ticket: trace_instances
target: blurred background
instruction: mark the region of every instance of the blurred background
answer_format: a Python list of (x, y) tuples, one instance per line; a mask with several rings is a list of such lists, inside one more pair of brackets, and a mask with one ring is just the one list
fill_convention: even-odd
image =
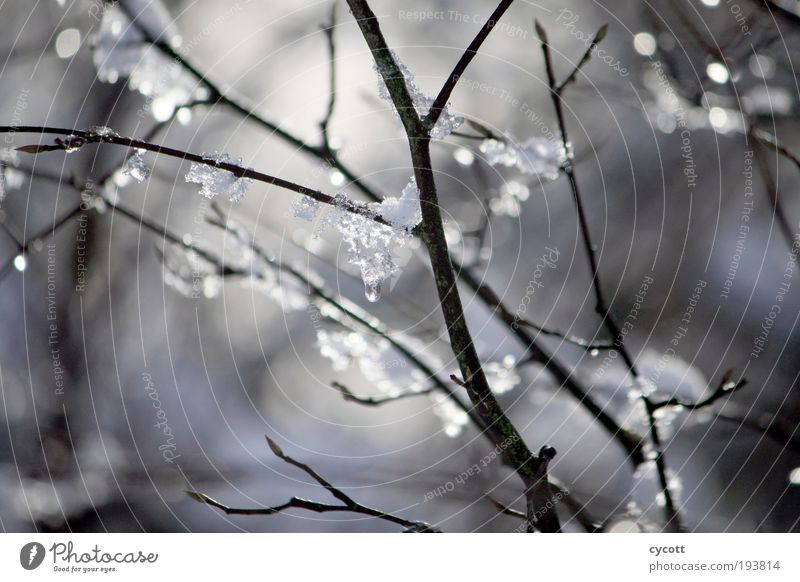
[[(149, 153), (142, 158), (152, 174), (140, 183), (124, 171), (127, 148), (105, 145), (31, 155), (11, 152), (16, 146), (51, 142), (52, 136), (5, 132), (0, 195), (0, 311), (0, 526), (7, 531), (398, 531), (393, 524), (349, 514), (317, 514), (296, 510), (268, 517), (229, 516), (187, 498), (185, 490), (198, 490), (232, 506), (274, 505), (296, 495), (330, 503), (333, 499), (302, 472), (271, 455), (265, 435), (364, 504), (455, 531), (516, 531), (522, 522), (498, 512), (485, 495), (524, 510), (518, 479), (498, 459), (457, 483), (457, 478), (492, 450), (454, 404), (426, 394), (371, 407), (346, 399), (330, 383), (338, 380), (358, 395), (385, 396), (428, 387), (429, 378), (379, 336), (356, 329), (307, 297), (309, 286), (293, 275), (222, 278), (163, 233), (212, 252), (227, 264), (251, 264), (248, 246), (213, 223), (234, 219), (270, 256), (374, 315), (445, 381), (455, 370), (425, 253), (412, 241), (378, 302), (370, 303), (337, 229), (327, 226), (324, 210), (310, 223), (294, 216), (295, 193), (253, 182), (242, 202), (209, 204), (185, 178), (190, 164)], [(797, 391), (800, 288), (792, 242), (800, 230), (799, 165), (782, 153), (799, 152), (797, 63), (800, 29), (793, 3), (707, 0), (541, 3), (518, 0), (501, 20), (451, 96), (451, 110), (512, 141), (558, 136), (534, 19), (547, 29), (559, 77), (569, 74), (602, 24), (610, 24), (607, 36), (564, 95), (565, 113), (604, 288), (617, 321), (630, 323), (626, 344), (657, 392), (695, 401), (711, 394), (728, 368), (749, 384), (729, 398), (697, 412), (671, 411), (659, 420), (681, 514), (689, 531), (797, 531), (800, 527), (800, 398)], [(107, 8), (100, 0), (5, 2), (0, 9), (0, 117), (4, 126), (111, 127), (115, 132), (197, 153), (225, 152), (247, 166), (326, 192), (364, 199), (342, 174), (303, 150), (299, 142), (317, 146), (331, 91), (326, 25), (331, 22), (331, 1), (125, 1)], [(453, 254), (499, 295), (513, 314), (593, 342), (609, 339), (594, 310), (592, 283), (568, 182), (490, 162), (473, 123), (432, 146), (440, 198)], [(612, 531), (660, 530), (663, 514), (652, 464), (634, 470), (621, 446), (548, 374), (466, 286), (461, 288), (468, 320), (497, 396), (533, 450), (548, 443), (559, 451), (550, 470), (569, 490), (568, 497)], [(400, 123), (380, 95), (370, 56), (345, 4), (335, 7), (336, 108), (330, 123), (331, 144), (344, 164), (380, 195), (399, 196), (412, 173)], [(424, 93), (435, 94), (494, 5), (477, 1), (373, 1), (388, 41)], [(621, 425), (644, 432), (621, 358), (541, 334), (538, 339)], [(272, 131), (225, 104), (207, 103), (210, 90), (145, 37), (167, 44), (218, 88), (278, 128)], [(568, 505), (559, 510), (569, 532), (582, 530)], [(777, 137), (781, 146), (766, 147), (761, 131)]]

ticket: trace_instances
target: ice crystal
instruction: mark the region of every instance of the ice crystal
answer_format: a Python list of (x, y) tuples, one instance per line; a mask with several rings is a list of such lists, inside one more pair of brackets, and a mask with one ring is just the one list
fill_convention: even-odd
[[(423, 93), (418, 87), (410, 70), (401, 62), (396, 53), (392, 52), (393, 57), (404, 78), (406, 87), (420, 118), (426, 116), (434, 102), (436, 98)], [(435, 140), (441, 140), (445, 138), (463, 124), (464, 118), (452, 114), (448, 104), (442, 111), (437, 122), (430, 132), (430, 137)], [(391, 96), (381, 73), (379, 66), (376, 63), (375, 68), (378, 78), (379, 97), (393, 104)], [(395, 110), (395, 114), (399, 119), (399, 113)]]
[(128, 158), (123, 174), (130, 177), (140, 183), (148, 179), (150, 175), (150, 168), (144, 163), (143, 158), (147, 150), (141, 149), (137, 149), (135, 154)]
[(319, 201), (307, 196), (302, 196), (293, 202), (292, 209), (294, 217), (309, 222), (313, 222), (319, 212), (320, 206)]
[(305, 309), (309, 306), (308, 284), (294, 273), (302, 273), (306, 280), (317, 282), (318, 276), (305, 267), (299, 265), (293, 268), (282, 268), (263, 252), (258, 252), (253, 235), (242, 225), (234, 220), (225, 218), (217, 208), (214, 216), (208, 220), (215, 225), (225, 229), (225, 233), (223, 254), (225, 265), (247, 274), (246, 283), (255, 291), (277, 303), (285, 313)]
[(231, 201), (238, 202), (242, 200), (251, 181), (247, 178), (240, 178), (231, 172), (217, 167), (221, 163), (225, 163), (240, 166), (242, 162), (241, 158), (232, 158), (226, 154), (203, 154), (203, 159), (207, 160), (207, 163), (192, 163), (189, 171), (185, 177), (187, 182), (201, 184), (200, 194), (207, 198), (212, 199), (219, 195), (227, 195)]
[(542, 137), (532, 137), (522, 143), (518, 143), (512, 134), (508, 133), (501, 139), (486, 139), (480, 144), (480, 149), (489, 165), (501, 165), (507, 167), (515, 166), (522, 174), (532, 175), (549, 180), (556, 179), (561, 167), (567, 159), (567, 155), (561, 144)]
[[(174, 59), (169, 58), (145, 41), (147, 37), (157, 39), (177, 48), (178, 40), (168, 13), (161, 3), (142, 0), (142, 5), (131, 9), (137, 16), (136, 25), (132, 25), (129, 19), (119, 8), (112, 4), (105, 9), (99, 30), (93, 39), (93, 61), (101, 81), (115, 83), (120, 79), (127, 78), (129, 87), (148, 98), (146, 107), (157, 121), (169, 120), (176, 108), (208, 96), (208, 90), (203, 86)], [(140, 28), (147, 32), (145, 37)]]
[[(370, 302), (379, 301), (384, 281), (399, 271), (398, 256), (411, 239), (411, 229), (419, 223), (421, 219), (418, 189), (413, 179), (398, 198), (388, 197), (383, 202), (366, 204), (349, 200), (342, 194), (337, 194), (332, 210), (326, 218), (326, 224), (335, 228), (342, 236), (348, 248), (348, 262), (359, 268), (365, 287), (365, 295)], [(375, 221), (379, 217), (390, 224), (386, 225)]]
[(94, 125), (96, 126), (91, 126), (85, 129), (85, 132), (91, 135), (96, 136), (104, 137), (113, 136), (117, 137), (120, 135), (113, 130), (109, 127), (105, 126)]

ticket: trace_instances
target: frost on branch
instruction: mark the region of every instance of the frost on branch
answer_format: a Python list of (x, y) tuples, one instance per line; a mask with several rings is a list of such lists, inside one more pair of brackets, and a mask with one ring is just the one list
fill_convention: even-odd
[[(414, 76), (410, 71), (399, 59), (397, 54), (392, 52), (393, 57), (404, 78), (406, 87), (413, 102), (418, 115), (422, 117), (426, 116), (434, 102), (435, 98), (423, 93), (416, 84)], [(463, 124), (464, 119), (451, 113), (448, 105), (443, 109), (437, 122), (430, 132), (430, 137), (435, 140), (441, 140), (445, 138)], [(378, 76), (378, 83), (379, 95), (383, 100), (393, 103), (391, 96), (381, 74), (377, 64), (374, 67)], [(395, 108), (395, 114), (399, 119), (399, 115)]]
[(141, 183), (149, 178), (150, 174), (150, 168), (144, 163), (143, 158), (146, 152), (144, 149), (137, 149), (135, 154), (128, 158), (123, 174), (130, 177), (137, 182)]
[(229, 171), (216, 167), (220, 162), (240, 166), (242, 162), (241, 158), (232, 158), (226, 154), (205, 154), (201, 157), (209, 163), (192, 163), (189, 171), (185, 177), (187, 182), (201, 184), (200, 194), (207, 198), (212, 199), (219, 195), (226, 195), (233, 202), (238, 202), (242, 200), (251, 181), (247, 178), (240, 178)]
[[(374, 302), (380, 300), (382, 283), (399, 270), (397, 259), (398, 254), (409, 242), (412, 237), (411, 231), (421, 220), (419, 197), (419, 191), (413, 178), (399, 198), (389, 197), (380, 203), (363, 203), (351, 201), (342, 194), (337, 195), (332, 209), (326, 218), (325, 224), (334, 228), (341, 234), (348, 248), (348, 262), (359, 268), (365, 285), (365, 293), (368, 300)], [(364, 214), (357, 214), (347, 209), (354, 206), (360, 208)], [(389, 225), (380, 224), (373, 219), (377, 217), (384, 219)]]
[(557, 178), (561, 167), (567, 159), (567, 155), (561, 143), (541, 137), (533, 137), (522, 143), (518, 143), (512, 134), (507, 133), (503, 139), (485, 139), (480, 146), (480, 150), (485, 156), (487, 163), (492, 166), (499, 165), (510, 167), (514, 166), (523, 174), (537, 176), (549, 180), (553, 180)]
[(115, 83), (120, 79), (127, 78), (129, 88), (138, 92), (148, 98), (147, 107), (157, 121), (167, 121), (177, 108), (208, 96), (208, 90), (203, 86), (176, 61), (169, 58), (146, 41), (144, 36), (137, 26), (142, 27), (151, 38), (164, 42), (177, 49), (179, 39), (172, 25), (169, 14), (160, 2), (147, 2), (127, 0), (126, 4), (133, 13), (137, 14), (137, 22), (134, 26), (118, 6), (111, 4), (105, 9), (100, 27), (92, 42), (94, 64), (101, 81)]

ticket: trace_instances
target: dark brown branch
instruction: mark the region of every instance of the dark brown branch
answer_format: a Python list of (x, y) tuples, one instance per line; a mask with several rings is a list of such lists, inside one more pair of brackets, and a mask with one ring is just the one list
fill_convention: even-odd
[(456, 279), (445, 236), (432, 167), (428, 130), (420, 120), (406, 86), (404, 78), (386, 42), (376, 17), (365, 0), (348, 0), (349, 5), (373, 57), (406, 132), (420, 198), (422, 213), (421, 235), (428, 251), (442, 311), (448, 330), (451, 346), (466, 384), (469, 398), (496, 446), (500, 446), (525, 484), (529, 503), (542, 518), (530, 523), (529, 528), (538, 527), (544, 531), (561, 531), (556, 511), (542, 512), (542, 500), (550, 501), (549, 489), (543, 486), (547, 481), (547, 462), (555, 452), (551, 447), (542, 447), (547, 458), (540, 458), (532, 454), (519, 433), (499, 405), (487, 381), (469, 331), (456, 285)]
[[(638, 380), (638, 372), (631, 356), (624, 343), (624, 338), (610, 311), (605, 299), (599, 276), (599, 267), (572, 161), (568, 153), (568, 136), (560, 88), (564, 86), (558, 84), (555, 77), (550, 48), (546, 32), (537, 19), (534, 25), (539, 38), (544, 59), (552, 103), (554, 107), (564, 149), (567, 153), (567, 158), (563, 166), (563, 171), (567, 176), (572, 192), (585, 251), (589, 262), (596, 303), (595, 308), (618, 348), (620, 354), (634, 380)], [(645, 407), (661, 491), (665, 501), (664, 506), (666, 527), (675, 531), (682, 531), (681, 518), (670, 488), (662, 442), (654, 412), (653, 404), (645, 393), (641, 392), (640, 397)]]
[(502, 0), (491, 15), (486, 21), (462, 55), (445, 83), (440, 90), (423, 122), (429, 130), (435, 126), (460, 78), (478, 52), (483, 43), (513, 2), (513, 0)]
[(300, 508), (320, 513), (333, 512), (350, 512), (370, 516), (403, 526), (408, 531), (424, 533), (432, 533), (441, 531), (426, 523), (410, 520), (366, 506), (354, 500), (340, 489), (334, 486), (308, 465), (296, 460), (285, 454), (277, 444), (266, 436), (271, 451), (281, 460), (302, 470), (323, 487), (334, 497), (340, 501), (342, 505), (326, 504), (295, 497), (284, 503), (276, 506), (257, 508), (233, 508), (223, 504), (201, 493), (193, 491), (186, 492), (191, 498), (199, 502), (207, 504), (222, 510), (227, 514), (238, 515), (271, 515), (282, 512), (291, 508)]
[[(210, 166), (227, 171), (239, 178), (245, 178), (286, 189), (312, 198), (324, 204), (333, 205), (339, 204), (332, 196), (287, 180), (227, 162), (222, 162), (196, 154), (152, 143), (142, 140), (114, 135), (83, 130), (37, 126), (0, 126), (0, 133), (16, 132), (21, 133), (50, 134), (68, 136), (65, 140), (57, 138), (53, 145), (30, 145), (16, 148), (20, 151), (34, 154), (51, 151), (70, 151), (91, 144), (105, 143), (150, 151), (154, 153)], [(345, 210), (367, 217), (382, 225), (389, 226), (387, 222), (379, 216), (375, 216), (363, 207), (347, 199), (341, 206)]]
[(718, 401), (729, 396), (747, 384), (746, 380), (742, 379), (737, 382), (730, 380), (734, 372), (731, 368), (725, 372), (720, 383), (713, 393), (706, 398), (696, 402), (692, 402), (686, 401), (677, 397), (673, 397), (657, 402), (653, 402), (651, 397), (651, 407), (653, 411), (657, 410), (664, 407), (679, 407), (691, 411), (702, 409), (712, 405)]
[(323, 31), (326, 36), (329, 60), (329, 82), (330, 92), (328, 104), (323, 120), (320, 123), (320, 128), (322, 135), (322, 147), (326, 150), (329, 155), (333, 152), (330, 145), (329, 126), (335, 110), (337, 93), (336, 82), (336, 46), (334, 37), (334, 33), (337, 22), (336, 19), (337, 0), (334, 0), (331, 4), (331, 8), (329, 22), (323, 26)]

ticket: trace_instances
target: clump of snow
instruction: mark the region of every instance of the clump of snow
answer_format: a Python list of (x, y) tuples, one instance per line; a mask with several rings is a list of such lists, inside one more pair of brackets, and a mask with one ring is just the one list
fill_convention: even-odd
[[(410, 70), (401, 62), (396, 53), (392, 52), (393, 57), (404, 78), (407, 90), (412, 100), (418, 115), (422, 117), (426, 116), (434, 102), (436, 98), (423, 93), (418, 87)], [(437, 122), (430, 132), (430, 137), (435, 140), (441, 140), (445, 138), (463, 124), (464, 118), (452, 114), (448, 104), (442, 111)], [(393, 103), (388, 89), (382, 76), (377, 64), (374, 67), (378, 76), (378, 83), (379, 95), (383, 100)], [(399, 115), (395, 108), (395, 114), (399, 119)]]
[(137, 149), (135, 154), (128, 158), (123, 174), (130, 177), (137, 182), (141, 183), (149, 178), (151, 170), (144, 162), (143, 160), (146, 150), (142, 149)]
[[(365, 295), (371, 303), (380, 299), (383, 282), (398, 271), (397, 255), (409, 242), (412, 237), (411, 231), (422, 220), (419, 199), (419, 191), (413, 178), (410, 183), (404, 188), (399, 198), (390, 197), (379, 203), (363, 203), (350, 200), (341, 193), (336, 196), (332, 210), (326, 217), (325, 224), (332, 227), (340, 233), (348, 248), (348, 262), (359, 268), (365, 287)], [(388, 225), (377, 222), (377, 218), (383, 219)]]
[(219, 168), (218, 164), (225, 163), (240, 166), (242, 162), (241, 158), (232, 158), (226, 154), (205, 154), (201, 157), (208, 163), (192, 163), (189, 171), (185, 177), (187, 182), (201, 184), (200, 194), (207, 198), (212, 199), (220, 195), (227, 195), (231, 201), (238, 202), (242, 200), (251, 181), (247, 178), (240, 178), (228, 170)]
[(308, 196), (302, 196), (293, 202), (292, 209), (294, 217), (309, 222), (313, 222), (319, 212), (320, 206), (320, 202)]

